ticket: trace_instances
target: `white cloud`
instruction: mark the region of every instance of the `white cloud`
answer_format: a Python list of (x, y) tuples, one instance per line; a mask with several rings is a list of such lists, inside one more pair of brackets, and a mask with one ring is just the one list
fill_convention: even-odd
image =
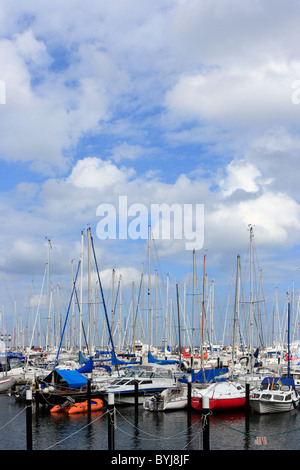
[(233, 161), (228, 164), (226, 178), (220, 181), (219, 185), (225, 197), (232, 195), (235, 191), (240, 189), (246, 192), (251, 193), (255, 193), (259, 191), (260, 185), (258, 181), (262, 176), (261, 171), (254, 165), (248, 162), (240, 161)]
[(292, 124), (298, 119), (298, 113), (296, 107), (291, 104), (291, 85), (296, 76), (300, 76), (300, 62), (279, 62), (269, 61), (259, 66), (253, 63), (251, 67), (232, 66), (216, 67), (207, 72), (190, 75), (182, 76), (174, 86), (166, 95), (166, 104), (170, 112), (175, 114), (179, 119), (187, 120), (198, 119), (203, 123), (221, 125), (225, 130), (240, 129), (264, 130), (275, 125)]
[(141, 145), (131, 145), (126, 142), (123, 142), (123, 143), (119, 145), (113, 149), (111, 158), (116, 162), (119, 162), (123, 160), (134, 160), (144, 155), (145, 151)]
[(119, 168), (109, 161), (105, 161), (96, 157), (89, 157), (82, 160), (79, 160), (74, 167), (70, 175), (67, 179), (67, 182), (71, 183), (77, 187), (82, 188), (94, 188), (101, 192), (109, 188), (113, 192), (120, 190), (123, 185), (127, 183), (130, 178), (133, 174), (133, 169)]

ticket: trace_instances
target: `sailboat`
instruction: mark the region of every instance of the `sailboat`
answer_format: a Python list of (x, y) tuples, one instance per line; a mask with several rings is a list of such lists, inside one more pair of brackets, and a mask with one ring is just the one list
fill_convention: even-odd
[(4, 377), (0, 379), (0, 393), (3, 393), (8, 392), (12, 389), (16, 382), (17, 381), (13, 378), (9, 377)]
[(204, 389), (196, 388), (192, 389), (191, 406), (198, 411), (202, 411), (202, 403), (203, 397), (209, 397), (209, 408), (218, 411), (223, 411), (242, 408), (246, 403), (246, 391), (243, 385), (235, 382), (227, 381), (213, 383)]

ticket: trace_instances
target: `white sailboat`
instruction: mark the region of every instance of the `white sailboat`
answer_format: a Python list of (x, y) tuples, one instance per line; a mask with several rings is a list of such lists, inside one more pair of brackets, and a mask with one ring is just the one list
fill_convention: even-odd
[(16, 382), (17, 381), (13, 378), (8, 377), (4, 377), (0, 379), (0, 393), (5, 393), (10, 391), (15, 384)]

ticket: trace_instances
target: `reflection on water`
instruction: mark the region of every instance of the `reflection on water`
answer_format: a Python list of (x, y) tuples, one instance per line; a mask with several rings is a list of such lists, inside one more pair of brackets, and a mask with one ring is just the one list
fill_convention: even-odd
[[(137, 419), (133, 407), (116, 407), (115, 436), (115, 450), (166, 450), (187, 451), (203, 449), (202, 416), (200, 412), (192, 412), (190, 422), (186, 411), (158, 412), (151, 412), (144, 410), (140, 405)], [(243, 411), (228, 413), (212, 414), (209, 419), (210, 433), (210, 450), (298, 450), (300, 446), (298, 431), (300, 427), (300, 410), (294, 410), (286, 413), (267, 415), (259, 415), (251, 413), (247, 421)], [(90, 420), (85, 413), (70, 415), (61, 413), (51, 414), (46, 408), (41, 408), (38, 414), (33, 414), (33, 450), (108, 450), (108, 417), (106, 408), (91, 413)], [(15, 398), (0, 394), (0, 408), (1, 450), (26, 450), (26, 414), (24, 404), (15, 403)], [(267, 438), (267, 446), (259, 446), (254, 443), (257, 436)]]

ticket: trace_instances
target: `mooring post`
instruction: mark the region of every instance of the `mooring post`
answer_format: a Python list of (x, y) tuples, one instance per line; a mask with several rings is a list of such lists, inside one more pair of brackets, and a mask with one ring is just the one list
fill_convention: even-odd
[(139, 404), (138, 393), (138, 380), (135, 380), (135, 421), (137, 424), (138, 418), (138, 408)]
[(108, 450), (114, 450), (115, 445), (114, 444), (114, 419), (115, 413), (114, 398), (114, 394), (112, 393), (108, 393)]
[(202, 399), (202, 419), (203, 439), (203, 450), (210, 450), (210, 438), (209, 419), (209, 415), (210, 411), (209, 406), (209, 397), (203, 396)]
[(187, 393), (187, 410), (188, 426), (192, 425), (191, 424), (191, 413), (192, 409), (191, 400), (191, 394), (192, 386), (191, 382), (192, 380), (191, 373), (188, 373)]
[(26, 432), (27, 446), (27, 450), (31, 451), (32, 449), (32, 390), (28, 389), (30, 390), (26, 390)]
[(90, 417), (91, 413), (91, 374), (88, 374), (87, 381), (87, 391), (88, 409), (88, 417)]
[(249, 449), (249, 441), (250, 417), (250, 384), (248, 383), (246, 383), (246, 393), (245, 414), (245, 448), (248, 449)]

